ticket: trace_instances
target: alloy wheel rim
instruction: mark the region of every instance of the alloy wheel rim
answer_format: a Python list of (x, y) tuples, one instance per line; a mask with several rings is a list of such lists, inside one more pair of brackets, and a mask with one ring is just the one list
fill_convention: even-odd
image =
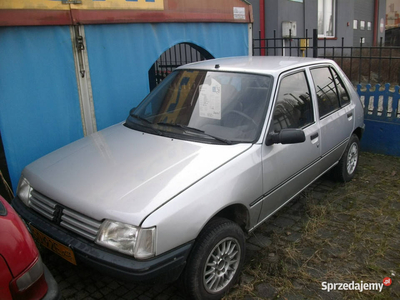
[(203, 274), (203, 283), (206, 291), (212, 294), (218, 293), (226, 287), (232, 280), (237, 271), (239, 265), (241, 254), (241, 249), (239, 243), (235, 238), (230, 237), (222, 240), (213, 248), (206, 261)]
[(358, 147), (356, 143), (354, 142), (350, 147), (347, 158), (347, 171), (349, 175), (353, 173), (355, 170), (357, 164), (358, 158)]

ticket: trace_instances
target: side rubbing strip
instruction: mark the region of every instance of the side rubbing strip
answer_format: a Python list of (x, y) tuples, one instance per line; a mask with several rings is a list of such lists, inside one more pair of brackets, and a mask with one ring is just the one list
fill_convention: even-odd
[(320, 161), (321, 158), (319, 156), (319, 158), (315, 160), (311, 163), (295, 174), (290, 177), (280, 184), (270, 190), (266, 193), (261, 196), (251, 203), (250, 202), (250, 207), (254, 206), (255, 205), (271, 194), (284, 185), (288, 182), (302, 173), (306, 170), (311, 167), (319, 161)]
[(349, 139), (347, 139), (341, 143), (321, 157), (315, 160), (311, 163), (295, 174), (280, 184), (270, 190), (266, 193), (259, 197), (251, 203), (250, 204), (249, 206), (252, 207), (274, 192), (281, 187), (294, 178), (300, 175), (306, 170), (308, 169), (318, 162), (323, 158), (327, 156), (331, 153), (345, 144), (347, 144)]

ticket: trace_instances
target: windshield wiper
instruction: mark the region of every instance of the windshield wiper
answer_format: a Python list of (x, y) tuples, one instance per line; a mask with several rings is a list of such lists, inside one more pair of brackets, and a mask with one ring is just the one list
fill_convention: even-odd
[(130, 114), (130, 116), (137, 119), (141, 121), (143, 121), (149, 124), (153, 124), (153, 123), (145, 118), (135, 114)]
[(200, 133), (204, 133), (204, 131), (193, 127), (190, 127), (186, 125), (179, 124), (173, 123), (160, 122), (156, 124), (158, 125), (165, 126), (180, 128), (181, 128), (188, 131), (196, 132)]
[[(153, 125), (153, 123), (145, 118), (142, 117), (138, 115), (134, 114), (130, 114), (130, 116), (136, 119), (141, 121), (143, 125), (145, 122), (146, 124)], [(150, 129), (152, 131), (157, 134), (162, 136), (164, 135), (161, 131), (157, 129), (152, 126), (147, 126), (141, 125), (142, 127)]]
[(204, 136), (210, 137), (214, 139), (224, 143), (225, 144), (231, 145), (232, 143), (231, 141), (226, 139), (222, 138), (206, 133), (203, 130), (192, 127), (186, 126), (188, 125), (177, 124), (173, 123), (159, 122), (157, 125), (173, 127), (178, 128), (180, 128), (186, 131), (189, 131), (200, 134)]

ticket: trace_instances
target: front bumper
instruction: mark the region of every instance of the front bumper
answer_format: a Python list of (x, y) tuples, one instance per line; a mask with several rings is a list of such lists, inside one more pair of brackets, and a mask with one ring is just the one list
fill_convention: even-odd
[(161, 255), (155, 257), (151, 259), (140, 261), (132, 257), (114, 252), (108, 249), (101, 247), (94, 243), (86, 240), (52, 223), (25, 206), (17, 196), (12, 202), (12, 206), (25, 221), (53, 239), (71, 248), (74, 252), (77, 263), (85, 263), (102, 272), (106, 272), (109, 275), (126, 280), (135, 281), (146, 281), (162, 277), (166, 274), (170, 281), (176, 279), (184, 268), (188, 256), (194, 242), (190, 242)]

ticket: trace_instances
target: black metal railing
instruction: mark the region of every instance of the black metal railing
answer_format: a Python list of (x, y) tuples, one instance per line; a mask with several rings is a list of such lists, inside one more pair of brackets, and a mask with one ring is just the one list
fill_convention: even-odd
[(261, 38), (261, 33), (259, 33), (259, 38), (253, 40), (253, 56), (310, 56), (309, 50), (310, 48), (309, 44), (312, 39), (311, 37), (308, 37), (308, 30), (306, 30), (306, 36), (303, 38), (292, 37), (291, 30), (289, 30), (289, 36), (281, 38), (276, 37), (276, 30), (274, 30), (272, 38)]
[(393, 86), (400, 84), (400, 47), (390, 46), (385, 46), (381, 37), (379, 46), (363, 46), (363, 38), (360, 39), (360, 46), (345, 46), (344, 38), (341, 38), (341, 46), (327, 46), (328, 40), (325, 38), (321, 40), (318, 37), (316, 28), (314, 29), (312, 37), (308, 37), (308, 30), (303, 38), (292, 37), (289, 30), (289, 37), (277, 38), (275, 30), (273, 38), (261, 38), (253, 39), (253, 55), (257, 56), (261, 55), (272, 56), (280, 55), (287, 56), (297, 56), (327, 58), (336, 61), (353, 83), (368, 83), (373, 84), (390, 82)]

